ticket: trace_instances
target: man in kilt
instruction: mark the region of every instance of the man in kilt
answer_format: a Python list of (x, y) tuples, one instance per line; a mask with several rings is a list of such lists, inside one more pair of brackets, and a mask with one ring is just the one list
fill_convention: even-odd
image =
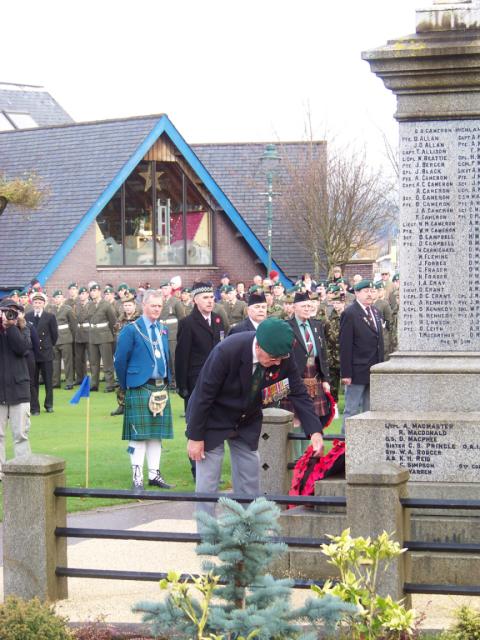
[(163, 305), (163, 297), (156, 291), (149, 290), (145, 293), (143, 301), (143, 315), (134, 322), (126, 325), (119, 333), (115, 355), (115, 368), (120, 387), (125, 390), (125, 408), (122, 439), (129, 442), (128, 451), (131, 458), (133, 489), (143, 490), (143, 471), (145, 456), (147, 457), (148, 473), (148, 485), (168, 489), (174, 486), (164, 480), (160, 472), (161, 440), (173, 438), (173, 423), (168, 388), (171, 377), (167, 327), (159, 321)]
[[(329, 371), (323, 322), (311, 318), (312, 307), (308, 292), (297, 291), (294, 298), (294, 317), (287, 321), (293, 329), (295, 339), (292, 352), (299, 372), (309, 395), (312, 399), (316, 415), (320, 417), (326, 415), (330, 410), (329, 404), (325, 395), (325, 391), (330, 391), (329, 378)], [(281, 400), (281, 408), (294, 412), (294, 429), (303, 432), (300, 421), (289, 398)], [(299, 441), (295, 441), (294, 451), (296, 456), (302, 455), (308, 443)]]

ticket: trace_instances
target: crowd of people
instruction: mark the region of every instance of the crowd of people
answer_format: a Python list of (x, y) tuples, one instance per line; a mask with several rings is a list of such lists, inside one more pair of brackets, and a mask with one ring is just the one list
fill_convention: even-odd
[(226, 272), (216, 287), (210, 282), (197, 282), (186, 288), (178, 275), (154, 288), (147, 282), (134, 289), (124, 282), (116, 287), (91, 282), (84, 286), (71, 282), (65, 292), (57, 288), (49, 297), (36, 280), (27, 291), (14, 291), (1, 301), (0, 356), (4, 365), (0, 374), (0, 465), (5, 461), (4, 435), (8, 420), (12, 426), (15, 456), (28, 453), (29, 416), (40, 414), (40, 380), (44, 385), (43, 409), (50, 414), (54, 409), (54, 389), (60, 388), (63, 371), (65, 389), (72, 389), (91, 373), (91, 392), (99, 391), (102, 369), (105, 393), (116, 393), (116, 406), (112, 407), (112, 416), (123, 415), (122, 438), (128, 442), (134, 489), (144, 488), (144, 464), (147, 459), (148, 486), (171, 488), (160, 472), (161, 440), (174, 437), (169, 392), (175, 389), (184, 400), (187, 423), (188, 453), (198, 491), (214, 490), (218, 485), (224, 441), (230, 444), (235, 489), (251, 489), (259, 479), (252, 469), (256, 468), (261, 407), (272, 403), (294, 412), (294, 426), (310, 435), (317, 451), (321, 453), (323, 425), (331, 407), (330, 397), (337, 401), (341, 383), (345, 386), (345, 418), (369, 408), (369, 367), (387, 358), (395, 350), (399, 299), (399, 276), (385, 271), (374, 281), (355, 275), (350, 284), (342, 275), (341, 267), (335, 266), (329, 279), (315, 282), (307, 272), (292, 287), (286, 290), (275, 271), (247, 282), (232, 283)]

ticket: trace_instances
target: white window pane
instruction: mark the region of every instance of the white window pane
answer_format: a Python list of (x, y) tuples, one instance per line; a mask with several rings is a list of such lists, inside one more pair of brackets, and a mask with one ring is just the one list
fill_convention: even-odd
[(5, 131), (14, 130), (13, 126), (5, 116), (3, 113), (0, 113), (0, 131)]
[(28, 114), (24, 113), (13, 113), (7, 112), (8, 117), (11, 119), (17, 129), (20, 129), (36, 127), (38, 126), (34, 119)]

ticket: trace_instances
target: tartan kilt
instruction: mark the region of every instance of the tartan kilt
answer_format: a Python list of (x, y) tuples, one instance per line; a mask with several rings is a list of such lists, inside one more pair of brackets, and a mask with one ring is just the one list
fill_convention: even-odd
[(143, 386), (126, 390), (125, 401), (125, 409), (123, 425), (122, 440), (127, 440), (138, 441), (156, 439), (173, 439), (173, 424), (171, 406), (169, 397), (162, 415), (153, 416), (148, 407), (149, 397), (152, 392), (163, 389), (154, 385), (145, 384)]
[[(309, 394), (312, 399), (314, 405), (314, 409), (317, 416), (324, 416), (328, 414), (330, 409), (329, 404), (322, 386), (322, 383), (318, 376), (316, 364), (310, 365), (308, 363), (303, 372), (302, 378), (317, 378), (314, 390), (315, 396), (313, 397)], [(292, 401), (288, 397), (280, 400), (280, 408), (281, 408), (294, 413), (295, 418), (298, 418), (294, 410)]]

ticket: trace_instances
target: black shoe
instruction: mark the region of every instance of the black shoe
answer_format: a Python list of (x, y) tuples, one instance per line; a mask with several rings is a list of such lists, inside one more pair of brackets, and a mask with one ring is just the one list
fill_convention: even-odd
[(60, 389), (61, 387), (61, 385), (55, 385), (51, 388), (56, 389)]
[(46, 409), (45, 407), (45, 411), (48, 413), (53, 413), (54, 411), (52, 407), (47, 407)]
[(75, 381), (74, 384), (74, 386), (80, 386), (82, 383), (82, 381)]
[(161, 476), (159, 471), (158, 470), (156, 477), (148, 481), (149, 486), (154, 486), (165, 489), (171, 489), (175, 487), (177, 485), (173, 484), (170, 484), (164, 481), (164, 480)]
[(115, 391), (115, 387), (111, 387), (113, 388), (105, 388), (104, 393), (108, 393), (113, 392)]
[(31, 416), (38, 416), (40, 415), (40, 411), (32, 411), (31, 414)]
[(71, 390), (73, 389), (73, 385), (65, 385), (64, 388), (64, 390)]
[(94, 391), (97, 392), (98, 390), (98, 386), (92, 386), (91, 388), (90, 386), (90, 391)]
[(124, 413), (124, 407), (119, 405), (116, 410), (113, 411), (109, 414), (112, 416), (123, 415)]

